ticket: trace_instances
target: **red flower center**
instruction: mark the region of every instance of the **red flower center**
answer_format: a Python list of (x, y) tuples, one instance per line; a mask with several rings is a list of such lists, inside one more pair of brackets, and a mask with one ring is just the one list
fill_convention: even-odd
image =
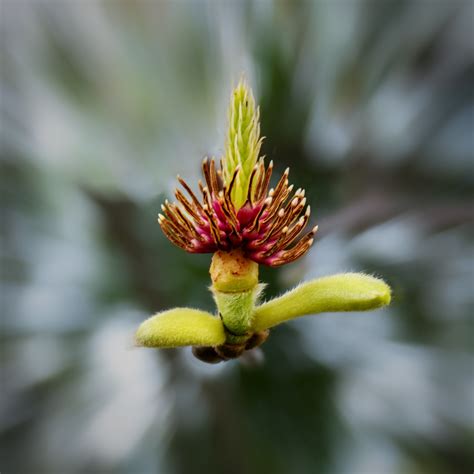
[(184, 180), (178, 177), (179, 181), (191, 198), (187, 199), (181, 191), (177, 190), (175, 194), (179, 204), (172, 204), (166, 201), (162, 208), (165, 215), (159, 214), (159, 222), (167, 238), (176, 245), (191, 253), (212, 253), (218, 250), (229, 251), (240, 247), (247, 258), (264, 265), (277, 266), (294, 261), (305, 253), (313, 243), (313, 239), (317, 226), (301, 238), (298, 238), (309, 220), (310, 205), (303, 214), (306, 203), (303, 190), (299, 189), (292, 195), (293, 185), (288, 186), (289, 168), (285, 171), (275, 188), (268, 190), (273, 167), (272, 161), (266, 170), (262, 158), (251, 172), (246, 202), (240, 209), (236, 210), (231, 197), (237, 176), (241, 169), (237, 167), (227, 187), (222, 180), (222, 169), (216, 172), (215, 161), (204, 159), (202, 167), (207, 187), (199, 181), (199, 187), (203, 198), (201, 203)]

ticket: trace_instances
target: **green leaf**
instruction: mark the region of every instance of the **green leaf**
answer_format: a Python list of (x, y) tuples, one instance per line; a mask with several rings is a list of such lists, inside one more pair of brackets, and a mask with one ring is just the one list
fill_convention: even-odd
[(223, 326), (221, 320), (207, 312), (188, 308), (176, 308), (154, 315), (142, 323), (137, 330), (135, 337), (137, 345), (147, 347), (164, 348), (168, 348), (191, 345), (200, 346), (213, 346), (223, 344), (226, 338)]
[(324, 312), (372, 310), (389, 304), (391, 299), (391, 291), (389, 286), (382, 280), (368, 275), (356, 273), (348, 273), (330, 276), (304, 283), (283, 295), (263, 304), (255, 309), (253, 329), (258, 330), (266, 329), (288, 320), (305, 315)]

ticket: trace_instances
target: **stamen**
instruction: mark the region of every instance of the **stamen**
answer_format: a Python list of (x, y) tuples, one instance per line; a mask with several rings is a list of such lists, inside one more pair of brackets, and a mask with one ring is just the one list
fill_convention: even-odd
[(258, 165), (258, 180), (255, 188), (255, 196), (256, 200), (260, 200), (265, 194), (265, 188), (268, 186), (267, 181), (267, 173), (265, 169), (263, 158), (260, 158)]
[(280, 179), (274, 191), (275, 196), (278, 196), (283, 190), (283, 189), (287, 188), (288, 182), (287, 178), (286, 180), (286, 176), (284, 173)]
[(233, 232), (237, 235), (239, 235), (239, 223), (233, 211), (233, 207), (231, 204), (229, 207), (229, 203), (227, 199), (224, 199), (221, 204), (221, 208), (227, 220), (227, 222), (232, 229)]
[(174, 209), (181, 223), (185, 225), (191, 233), (193, 236), (195, 233), (195, 229), (189, 221), (183, 214), (180, 209), (176, 206), (175, 205), (175, 209)]
[(231, 196), (232, 190), (235, 183), (236, 179), (241, 167), (240, 164), (238, 164), (235, 169), (230, 182), (227, 192), (228, 196)]
[(292, 228), (285, 238), (281, 243), (279, 247), (276, 251), (281, 250), (285, 248), (295, 240), (299, 235), (306, 225), (308, 218), (308, 216), (304, 215), (306, 216), (301, 216), (298, 221)]
[(163, 224), (165, 225), (161, 225), (161, 227), (163, 231), (169, 240), (175, 245), (189, 252), (193, 252), (194, 250), (193, 246), (188, 242), (187, 242), (180, 238), (180, 236), (175, 234), (174, 231), (169, 229), (167, 225)]
[(168, 219), (162, 221), (161, 226), (163, 228), (165, 227), (171, 229), (172, 232), (175, 238), (180, 240), (184, 242), (184, 243), (188, 243), (187, 238), (186, 240), (187, 230), (180, 223), (175, 220)]
[[(265, 174), (265, 178), (262, 185), (262, 189), (257, 199), (261, 199), (267, 192), (268, 186), (270, 183), (270, 178), (272, 177), (273, 167), (273, 160), (271, 160), (268, 166), (267, 171)], [(263, 167), (263, 162), (262, 165)]]
[(218, 224), (215, 219), (213, 212), (211, 212), (209, 208), (205, 211), (209, 223), (211, 232), (214, 239), (214, 242), (218, 245), (222, 244), (221, 243), (221, 239)]
[(202, 189), (203, 198), (208, 206), (208, 210), (212, 208), (212, 205), (211, 200), (212, 202), (211, 196), (210, 196), (208, 187), (207, 186)]
[(183, 179), (179, 177), (178, 180), (179, 182), (190, 196), (193, 203), (196, 208), (201, 210), (202, 208), (201, 204), (191, 189)]
[(267, 206), (269, 206), (272, 202), (272, 198), (271, 196), (267, 198), (266, 198), (263, 204)]
[(198, 186), (201, 192), (201, 195), (202, 193), (204, 197), (204, 188), (203, 184), (201, 180), (198, 180)]
[(210, 165), (210, 176), (211, 186), (210, 186), (212, 195), (213, 194), (217, 194), (219, 190), (219, 188), (216, 171), (215, 166), (215, 160), (211, 158)]
[(251, 206), (252, 204), (252, 192), (253, 182), (258, 169), (258, 165), (255, 165), (253, 169), (252, 170), (249, 180), (249, 185), (247, 193), (247, 201)]
[(212, 181), (211, 177), (211, 173), (209, 165), (208, 159), (207, 157), (203, 160), (202, 167), (202, 168), (205, 180), (207, 185), (207, 189), (213, 189)]
[[(193, 207), (192, 205), (179, 190), (175, 190), (175, 195), (177, 199), (181, 204), (184, 208), (187, 213), (199, 224), (202, 224), (203, 222), (196, 207)], [(201, 208), (201, 206), (198, 207)]]
[(267, 198), (258, 213), (255, 217), (252, 223), (248, 229), (249, 232), (251, 232), (256, 229), (255, 228), (259, 229), (260, 222), (260, 218), (267, 206), (265, 203), (269, 201), (268, 200)]

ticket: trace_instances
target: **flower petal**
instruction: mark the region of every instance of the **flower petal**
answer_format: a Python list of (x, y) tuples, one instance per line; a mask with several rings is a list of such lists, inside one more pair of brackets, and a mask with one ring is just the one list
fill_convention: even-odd
[(358, 311), (375, 309), (389, 304), (391, 299), (391, 289), (383, 280), (368, 275), (357, 273), (348, 273), (330, 276), (304, 283), (283, 295), (263, 304), (255, 309), (253, 329), (258, 330), (266, 329), (288, 320), (305, 315), (324, 312), (347, 311)]
[(176, 308), (156, 314), (145, 321), (140, 325), (135, 335), (136, 343), (140, 346), (160, 348), (167, 348), (191, 345), (204, 346), (213, 346), (223, 344), (226, 338), (223, 326), (221, 320), (204, 311), (188, 308)]

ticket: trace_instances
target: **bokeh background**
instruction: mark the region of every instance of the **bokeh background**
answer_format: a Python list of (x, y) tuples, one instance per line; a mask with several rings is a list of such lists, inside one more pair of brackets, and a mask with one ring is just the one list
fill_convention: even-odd
[[(431, 474), (470, 473), (474, 468), (474, 452), (473, 247), (472, 215), (474, 93), (473, 2), (448, 0), (204, 1), (1, 1), (1, 185), (2, 193), (1, 298), (1, 474), (149, 473), (304, 474)], [(160, 351), (133, 348), (133, 333), (138, 324), (154, 312), (181, 304), (213, 310), (208, 284), (209, 255), (191, 256), (175, 248), (164, 238), (156, 221), (160, 203), (172, 194), (178, 172), (191, 183), (198, 179), (201, 157), (223, 153), (227, 101), (242, 72), (246, 75), (260, 104), (265, 153), (281, 172), (289, 164), (291, 182), (304, 187), (320, 230), (312, 250), (302, 260), (281, 269), (261, 270), (270, 297), (305, 279), (352, 269), (383, 276), (395, 290), (391, 308), (369, 313), (329, 314), (303, 318), (275, 329), (264, 347), (265, 364), (256, 366), (233, 362), (210, 366), (193, 359), (189, 349)]]

